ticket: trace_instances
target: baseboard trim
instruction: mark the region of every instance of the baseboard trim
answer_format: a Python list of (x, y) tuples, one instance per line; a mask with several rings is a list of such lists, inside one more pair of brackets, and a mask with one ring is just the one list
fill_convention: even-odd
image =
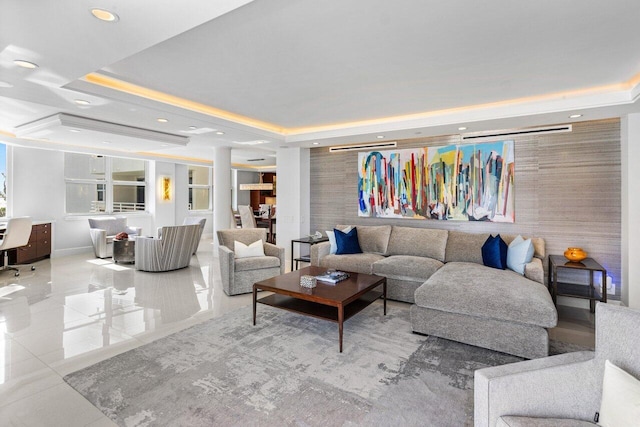
[(85, 246), (87, 247), (82, 247), (63, 249), (57, 249), (51, 252), (51, 258), (56, 258), (75, 255), (82, 254), (88, 252), (93, 252), (93, 246)]

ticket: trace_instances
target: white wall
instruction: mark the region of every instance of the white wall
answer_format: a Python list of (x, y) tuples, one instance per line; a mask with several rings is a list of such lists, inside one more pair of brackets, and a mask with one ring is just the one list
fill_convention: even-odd
[[(53, 222), (52, 245), (52, 257), (61, 256), (92, 250), (87, 218), (93, 215), (66, 215), (65, 207), (64, 152), (12, 146), (7, 146), (7, 162), (9, 177), (7, 184), (8, 208), (7, 216), (30, 216), (36, 220), (44, 220)], [(188, 169), (186, 165), (163, 162), (149, 161), (149, 184), (146, 197), (148, 213), (128, 215), (128, 225), (142, 227), (144, 235), (155, 235), (157, 226), (181, 224), (186, 216), (191, 215), (208, 217), (203, 235), (211, 237), (213, 228), (213, 218), (211, 213), (193, 212), (187, 211), (188, 197)], [(173, 195), (171, 201), (162, 201), (159, 189), (162, 176), (171, 176), (173, 184)]]
[[(174, 225), (176, 224), (176, 191), (175, 187), (176, 165), (172, 163), (155, 161), (149, 163), (149, 183), (147, 197), (147, 205), (150, 212), (154, 212), (154, 230), (160, 227)], [(172, 196), (171, 200), (167, 201), (162, 200), (162, 191), (161, 189), (163, 177), (170, 177), (173, 187), (171, 191)]]
[(640, 264), (635, 259), (640, 253), (640, 189), (638, 185), (640, 181), (640, 170), (637, 166), (640, 162), (640, 114), (633, 114), (622, 118), (621, 125), (621, 133), (622, 183), (621, 188), (622, 198), (622, 229), (621, 233), (622, 239), (622, 281), (621, 302), (627, 306), (634, 308), (640, 308)]
[[(188, 170), (189, 166), (184, 164), (175, 164), (175, 209), (175, 224), (182, 224), (185, 218), (189, 216), (205, 217), (206, 219), (205, 227), (203, 233), (203, 237), (211, 238), (213, 231), (213, 215), (212, 211), (202, 212), (203, 211), (194, 212), (188, 211), (188, 205), (189, 201), (188, 190), (189, 181), (188, 174)], [(210, 197), (214, 197), (212, 193)]]
[[(288, 269), (292, 257), (291, 250), (291, 240), (308, 235), (309, 231), (310, 205), (310, 150), (306, 148), (279, 148), (277, 154), (277, 208), (276, 239), (278, 246), (285, 247)], [(299, 245), (295, 245), (294, 254), (299, 255)], [(309, 248), (304, 248), (305, 254)]]
[[(30, 216), (35, 220), (52, 221), (52, 257), (61, 256), (92, 249), (89, 231), (87, 216), (66, 216), (65, 208), (64, 153), (60, 151), (34, 149), (21, 147), (7, 146), (7, 160), (9, 177), (8, 182), (8, 216)], [(131, 217), (128, 222), (130, 225), (142, 227), (145, 234), (151, 230), (151, 215), (137, 215)]]
[[(214, 150), (214, 196), (213, 229), (216, 230), (228, 229), (231, 225), (232, 219), (232, 214), (231, 210), (232, 202), (231, 191), (232, 193), (231, 180), (232, 176), (231, 165), (231, 148), (225, 147), (216, 147)], [(218, 244), (216, 232), (214, 235), (214, 247), (216, 253)]]
[(182, 224), (185, 218), (189, 215), (188, 206), (189, 201), (188, 194), (188, 166), (181, 164), (175, 164), (175, 185), (176, 191), (174, 192), (175, 208), (175, 218), (176, 224)]

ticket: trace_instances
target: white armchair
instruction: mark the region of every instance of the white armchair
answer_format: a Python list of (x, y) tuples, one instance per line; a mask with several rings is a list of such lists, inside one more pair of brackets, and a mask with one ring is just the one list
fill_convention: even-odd
[(143, 230), (139, 227), (131, 227), (127, 226), (127, 221), (126, 217), (100, 217), (89, 219), (90, 234), (96, 257), (101, 258), (111, 257), (113, 253), (113, 240), (116, 235), (121, 232), (125, 232), (131, 236), (140, 236)]
[(194, 245), (198, 238), (200, 231), (200, 224), (194, 224), (192, 225), (183, 225), (162, 227), (161, 232), (161, 238), (154, 239), (153, 237), (136, 237), (135, 260), (135, 266), (137, 270), (150, 271), (154, 272), (174, 270), (188, 266), (190, 262)]

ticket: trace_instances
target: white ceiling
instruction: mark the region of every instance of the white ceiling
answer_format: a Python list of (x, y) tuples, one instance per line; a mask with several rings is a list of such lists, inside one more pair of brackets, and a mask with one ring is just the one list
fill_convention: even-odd
[[(405, 0), (397, 3), (386, 0), (279, 0), (97, 1), (90, 4), (117, 12), (120, 21), (113, 23), (100, 22), (89, 13), (89, 4), (75, 0), (42, 1), (0, 0), (0, 137), (10, 143), (40, 146), (65, 144), (74, 150), (104, 150), (104, 135), (71, 135), (64, 127), (50, 131), (49, 141), (35, 141), (12, 137), (18, 127), (61, 112), (145, 129), (191, 137), (188, 146), (113, 146), (108, 149), (210, 162), (214, 146), (234, 146), (232, 161), (260, 166), (276, 164), (272, 152), (281, 146), (311, 146), (311, 140), (325, 145), (369, 141), (383, 134), (386, 140), (428, 135), (459, 133), (459, 125), (476, 131), (569, 122), (568, 114), (583, 113), (582, 121), (640, 111), (640, 34), (637, 30), (640, 4), (637, 0), (584, 1), (580, 0), (521, 2), (494, 0), (487, 2)], [(178, 98), (173, 105), (87, 82), (85, 75), (109, 77)], [(40, 64), (36, 71), (16, 67), (14, 59), (24, 59)], [(76, 98), (92, 102), (87, 107), (75, 104)], [(238, 145), (236, 142), (267, 141), (258, 145)], [(159, 116), (170, 122), (157, 123)]]

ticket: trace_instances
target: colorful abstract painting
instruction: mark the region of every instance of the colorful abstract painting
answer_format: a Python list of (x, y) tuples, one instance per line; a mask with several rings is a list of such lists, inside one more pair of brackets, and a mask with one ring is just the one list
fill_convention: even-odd
[(466, 145), (456, 145), (359, 153), (358, 159), (359, 171), (359, 216), (368, 217), (507, 222), (515, 222), (514, 204), (514, 141), (499, 141)]

